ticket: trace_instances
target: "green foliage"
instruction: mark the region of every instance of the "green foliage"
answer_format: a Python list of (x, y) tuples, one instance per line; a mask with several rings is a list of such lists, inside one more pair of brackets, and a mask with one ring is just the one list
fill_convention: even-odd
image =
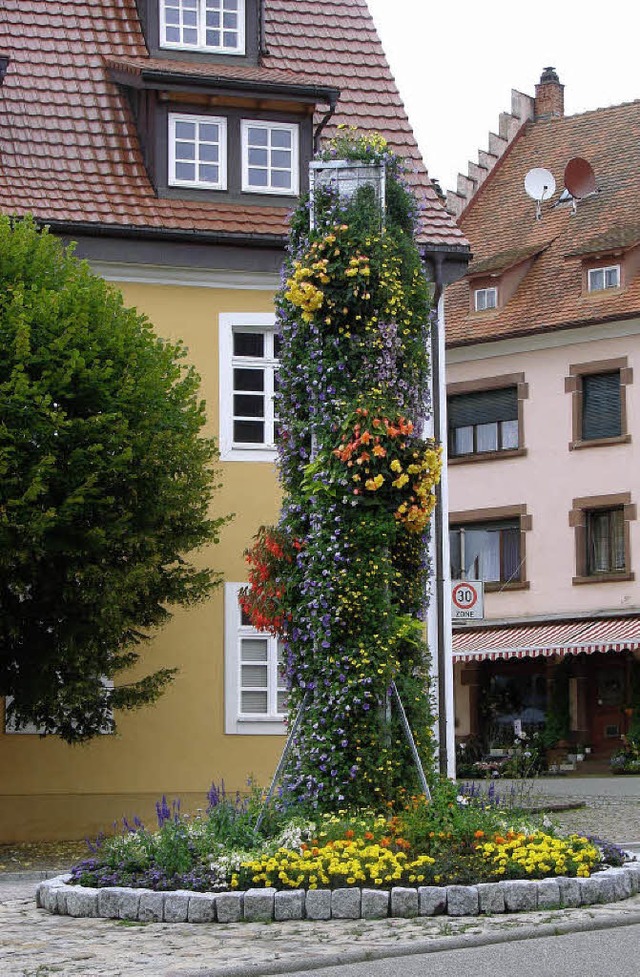
[(404, 787), (418, 789), (417, 772), (389, 691), (393, 681), (399, 689), (425, 768), (433, 766), (432, 705), (428, 689), (428, 653), (424, 640), (427, 532), (440, 466), (438, 447), (420, 437), (427, 408), (430, 294), (415, 241), (416, 202), (404, 183), (402, 165), (376, 133), (356, 138), (351, 130), (341, 130), (323, 154), (325, 160), (344, 159), (380, 165), (387, 177), (384, 214), (373, 186), (362, 184), (347, 201), (330, 185), (314, 192), (314, 227), (310, 229), (308, 200), (293, 214), (285, 284), (277, 300), (282, 337), (278, 414), (282, 433), (280, 457), (284, 500), (280, 530), (301, 543), (294, 565), (275, 580), (289, 606), (284, 616), (290, 714), (293, 719), (304, 695), (306, 706), (284, 780), (284, 799), (326, 812), (348, 806), (380, 809)]
[(114, 727), (112, 709), (129, 709), (156, 700), (172, 677), (166, 668), (110, 690), (104, 685), (137, 662), (140, 642), (171, 617), (170, 605), (189, 605), (205, 599), (219, 579), (212, 570), (190, 562), (183, 554), (217, 540), (225, 519), (211, 517), (209, 508), (215, 486), (215, 444), (202, 436), (206, 410), (199, 396), (199, 376), (186, 364), (183, 344), (159, 340), (147, 319), (123, 304), (121, 296), (47, 232), (39, 232), (32, 220), (16, 221), (0, 217), (0, 555), (0, 694), (14, 698), (10, 710), (19, 725), (29, 722), (70, 742), (85, 740)]
[(249, 797), (230, 797), (213, 785), (209, 793), (209, 809), (192, 817), (180, 814), (178, 801), (169, 808), (164, 797), (157, 805), (160, 829), (150, 832), (136, 819), (134, 827), (125, 822), (122, 834), (104, 840), (91, 857), (72, 869), (72, 883), (105, 886), (120, 884), (165, 889), (223, 890), (259, 886), (285, 888), (328, 888), (357, 885), (388, 888), (392, 885), (467, 884), (509, 878), (540, 878), (556, 875), (587, 876), (602, 859), (622, 864), (623, 854), (605, 841), (575, 837), (561, 838), (540, 829), (541, 821), (514, 808), (506, 810), (501, 800), (490, 792), (476, 796), (457, 794), (455, 786), (444, 779), (434, 784), (431, 802), (423, 796), (404, 796), (381, 813), (368, 809), (346, 809), (305, 818), (299, 812), (282, 814), (258, 833), (253, 828), (263, 794), (253, 785)]

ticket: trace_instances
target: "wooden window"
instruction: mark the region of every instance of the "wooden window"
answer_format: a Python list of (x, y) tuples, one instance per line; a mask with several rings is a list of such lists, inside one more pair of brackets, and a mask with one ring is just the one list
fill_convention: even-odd
[(450, 513), (450, 569), (452, 579), (483, 580), (487, 591), (527, 587), (525, 568), (525, 532), (530, 529), (531, 521), (524, 505), (500, 508)]
[(593, 575), (624, 572), (626, 563), (624, 532), (624, 515), (622, 506), (613, 508), (590, 510), (586, 511), (586, 569), (587, 575)]
[(222, 460), (261, 461), (274, 461), (278, 427), (275, 399), (278, 389), (278, 374), (280, 347), (280, 339), (275, 330), (275, 317), (271, 314), (238, 314), (221, 314), (219, 331), (220, 353), (220, 448)]
[(515, 449), (519, 448), (518, 401), (516, 385), (505, 388), (451, 396), (448, 401), (449, 437), (449, 450), (452, 457)]
[(294, 124), (242, 120), (242, 191), (249, 192), (294, 195), (298, 193), (299, 186), (298, 137), (298, 126)]
[(620, 287), (620, 265), (611, 265), (606, 267), (588, 269), (588, 292), (601, 291), (607, 289)]
[(482, 580), (488, 582), (506, 582), (519, 578), (520, 562), (520, 533), (518, 520), (509, 520), (501, 523), (472, 524), (455, 527), (450, 534), (451, 568), (452, 579)]
[(218, 117), (169, 114), (169, 168), (168, 181), (169, 185), (208, 189), (225, 190), (227, 183), (226, 161), (227, 149), (226, 141), (227, 125), (225, 119)]
[(241, 610), (238, 599), (240, 588), (246, 585), (238, 583), (225, 583), (225, 732), (233, 734), (285, 734), (284, 720), (287, 710), (287, 690), (283, 660), (283, 643), (273, 636), (255, 629)]
[(633, 581), (634, 575), (631, 569), (630, 536), (630, 522), (636, 519), (636, 506), (631, 501), (630, 493), (621, 493), (613, 495), (575, 498), (569, 516), (569, 524), (575, 531), (576, 573), (573, 584), (601, 583), (618, 580)]
[(628, 365), (627, 356), (613, 359), (569, 365), (569, 375), (565, 377), (565, 391), (572, 396), (572, 440), (568, 446), (571, 450), (630, 442), (631, 437), (627, 430), (626, 387), (633, 382), (633, 371)]
[(590, 374), (582, 376), (582, 440), (588, 440), (619, 437), (622, 433), (621, 424), (621, 397), (620, 370), (610, 372)]
[(474, 301), (475, 311), (484, 311), (496, 308), (498, 299), (496, 286), (487, 288), (476, 289), (474, 295)]
[(528, 387), (524, 380), (524, 374), (509, 374), (454, 383), (447, 385), (448, 443), (449, 464), (457, 464), (495, 459), (524, 454), (524, 438), (523, 405), (528, 396)]
[(245, 49), (245, 9), (244, 0), (160, 0), (160, 47), (230, 54), (243, 54)]

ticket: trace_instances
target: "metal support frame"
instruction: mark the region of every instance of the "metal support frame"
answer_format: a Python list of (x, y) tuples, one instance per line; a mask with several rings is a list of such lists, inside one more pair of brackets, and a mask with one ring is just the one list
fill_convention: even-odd
[(392, 681), (391, 688), (396, 700), (405, 735), (411, 751), (418, 774), (422, 790), (428, 800), (431, 801), (431, 795), (422, 764), (409, 723), (395, 681)]
[(287, 760), (297, 734), (308, 700), (310, 690), (306, 689), (296, 717), (287, 737), (284, 748), (272, 779), (267, 795), (265, 799), (254, 829), (255, 833), (258, 832), (264, 818), (266, 810), (272, 799), (278, 781), (286, 766)]

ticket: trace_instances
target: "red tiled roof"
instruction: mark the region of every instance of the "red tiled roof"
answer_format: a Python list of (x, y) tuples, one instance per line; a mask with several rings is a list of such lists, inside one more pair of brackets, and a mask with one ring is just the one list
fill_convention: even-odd
[(525, 248), (516, 249), (491, 255), (483, 259), (472, 261), (467, 270), (467, 276), (470, 278), (482, 275), (494, 275), (505, 271), (542, 252), (550, 242), (545, 243), (538, 243)]
[[(287, 208), (157, 198), (144, 165), (134, 121), (126, 96), (110, 77), (109, 63), (134, 72), (144, 63), (154, 69), (180, 71), (181, 62), (149, 59), (134, 0), (2, 0), (3, 16), (0, 25), (0, 48), (11, 60), (0, 93), (0, 129), (2, 137), (0, 164), (0, 211), (22, 214), (30, 210), (44, 220), (224, 234), (285, 235)], [(339, 87), (343, 93), (326, 136), (342, 122), (381, 132), (414, 169), (411, 179), (419, 194), (423, 210), (422, 239), (435, 247), (465, 248), (467, 243), (431, 187), (403, 106), (387, 64), (365, 0), (266, 0), (265, 34), (268, 52), (259, 68), (218, 63), (210, 68), (213, 76), (296, 85)], [(188, 65), (196, 76), (207, 70), (199, 64)]]
[(455, 661), (469, 661), (532, 657), (547, 657), (579, 654), (640, 649), (640, 617), (587, 619), (537, 624), (528, 624), (498, 628), (464, 628), (453, 633), (453, 655)]
[[(542, 119), (526, 124), (460, 217), (460, 226), (471, 245), (474, 256), (474, 268), (504, 252), (535, 250), (550, 241), (548, 248), (538, 255), (513, 296), (504, 307), (480, 313), (470, 312), (469, 283), (466, 278), (447, 288), (445, 299), (448, 346), (457, 346), (570, 326), (629, 317), (640, 313), (640, 274), (621, 288), (585, 294), (582, 289), (582, 262), (585, 256), (614, 249), (624, 250), (640, 240), (637, 215), (640, 211), (640, 101), (554, 119)], [(593, 167), (599, 192), (578, 202), (575, 215), (569, 206), (552, 207), (563, 186), (564, 169), (569, 160), (578, 156), (587, 159)], [(529, 169), (544, 166), (554, 174), (558, 190), (552, 201), (542, 203), (542, 220), (535, 220), (535, 203), (524, 193), (524, 178)]]
[(183, 61), (146, 57), (142, 58), (106, 58), (106, 65), (116, 71), (133, 76), (139, 76), (153, 72), (163, 76), (174, 75), (180, 77), (189, 77), (209, 81), (214, 84), (218, 81), (224, 81), (227, 85), (233, 82), (250, 83), (259, 88), (260, 84), (314, 88), (329, 87), (327, 79), (314, 78), (285, 69), (223, 63), (196, 63)]

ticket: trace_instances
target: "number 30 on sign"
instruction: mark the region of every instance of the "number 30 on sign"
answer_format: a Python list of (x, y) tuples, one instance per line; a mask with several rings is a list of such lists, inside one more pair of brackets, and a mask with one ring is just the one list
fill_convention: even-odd
[(483, 581), (452, 581), (452, 620), (471, 620), (482, 619), (484, 615), (483, 604)]

